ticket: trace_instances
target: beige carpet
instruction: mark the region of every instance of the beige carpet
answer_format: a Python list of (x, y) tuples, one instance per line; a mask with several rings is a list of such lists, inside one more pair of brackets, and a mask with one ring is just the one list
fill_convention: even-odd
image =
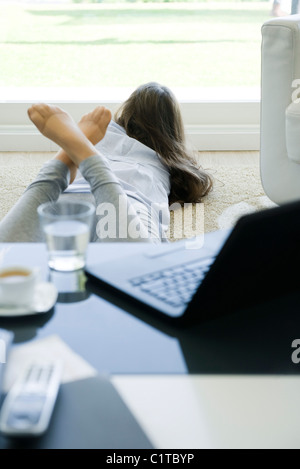
[[(193, 206), (187, 205), (184, 210), (178, 209), (171, 213), (170, 239), (179, 239), (183, 237), (189, 237), (206, 232), (232, 227), (237, 219), (244, 214), (270, 207), (275, 205), (265, 194), (261, 184), (259, 170), (259, 152), (204, 152), (199, 154), (199, 163), (211, 173), (214, 179), (214, 187), (211, 193), (203, 199), (203, 203)], [(51, 157), (52, 153), (0, 153), (0, 220), (16, 202), (27, 186), (34, 178), (44, 161)]]

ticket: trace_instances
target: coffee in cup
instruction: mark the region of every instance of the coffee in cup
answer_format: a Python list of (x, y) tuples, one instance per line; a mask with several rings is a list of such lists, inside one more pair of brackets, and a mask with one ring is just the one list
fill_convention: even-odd
[(33, 300), (34, 290), (37, 278), (38, 269), (21, 266), (11, 266), (0, 269), (0, 306), (27, 306), (31, 304)]

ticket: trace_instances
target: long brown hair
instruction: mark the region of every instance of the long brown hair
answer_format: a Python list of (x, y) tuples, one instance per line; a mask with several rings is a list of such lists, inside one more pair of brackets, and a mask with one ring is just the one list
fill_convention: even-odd
[(203, 196), (207, 195), (212, 187), (212, 177), (201, 169), (190, 152), (186, 148), (183, 122), (178, 101), (170, 90), (166, 87), (154, 82), (150, 82), (137, 88), (116, 112), (114, 118), (116, 122), (124, 128), (127, 134), (154, 150), (170, 173), (171, 188), (169, 202), (191, 203), (200, 202)]

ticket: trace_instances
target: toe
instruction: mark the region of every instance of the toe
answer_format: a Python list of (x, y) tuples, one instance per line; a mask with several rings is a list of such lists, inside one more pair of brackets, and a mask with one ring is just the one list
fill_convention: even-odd
[(103, 106), (99, 106), (97, 107), (92, 111), (92, 115), (95, 120), (98, 120), (102, 118), (103, 114), (105, 108)]
[(30, 119), (36, 126), (39, 130), (41, 130), (43, 126), (44, 122), (44, 118), (43, 117), (35, 106), (31, 106), (28, 110), (27, 112)]
[(100, 119), (106, 119), (111, 116), (111, 112), (106, 108), (103, 106), (99, 106), (93, 111), (95, 118)]
[(112, 117), (111, 111), (110, 110), (105, 108), (104, 115), (105, 120), (109, 123)]
[(36, 103), (38, 104), (34, 104), (32, 107), (33, 110), (38, 113), (43, 117), (47, 117), (49, 113), (50, 109), (48, 105), (43, 103)]
[(100, 107), (96, 109), (96, 114), (98, 121), (99, 121), (107, 126), (110, 121), (112, 116), (111, 115), (111, 111), (103, 106)]
[(38, 109), (37, 105), (32, 105), (27, 111), (28, 114), (31, 119), (33, 119), (38, 115), (40, 114)]

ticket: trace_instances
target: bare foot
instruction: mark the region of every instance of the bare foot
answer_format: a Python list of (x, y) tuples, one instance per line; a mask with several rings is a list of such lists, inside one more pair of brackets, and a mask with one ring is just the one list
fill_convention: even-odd
[[(89, 113), (84, 115), (79, 122), (78, 126), (84, 134), (90, 141), (94, 146), (104, 137), (103, 133), (103, 129), (100, 122), (99, 125), (99, 117), (101, 122), (102, 109), (101, 105)], [(54, 158), (59, 160), (65, 163), (69, 167), (70, 173), (70, 179), (69, 183), (72, 183), (76, 177), (77, 171), (77, 167), (69, 157), (64, 150), (60, 149)]]
[[(75, 122), (70, 115), (57, 106), (52, 106), (45, 104), (36, 104), (27, 110), (29, 117), (43, 135), (58, 144), (67, 154), (77, 167), (85, 159), (98, 153), (94, 146)], [(111, 119), (111, 114), (109, 110), (103, 107), (100, 107), (88, 115), (89, 117), (100, 130), (103, 139), (108, 125)], [(93, 117), (90, 116), (94, 113)]]
[[(111, 115), (110, 111), (102, 106), (98, 106), (91, 112), (84, 115), (79, 122), (78, 125), (83, 132), (91, 142), (94, 146), (101, 140), (102, 140), (106, 132), (107, 124), (103, 133), (103, 110), (109, 113), (109, 121), (111, 120)], [(108, 114), (107, 113), (106, 118), (108, 118)]]

